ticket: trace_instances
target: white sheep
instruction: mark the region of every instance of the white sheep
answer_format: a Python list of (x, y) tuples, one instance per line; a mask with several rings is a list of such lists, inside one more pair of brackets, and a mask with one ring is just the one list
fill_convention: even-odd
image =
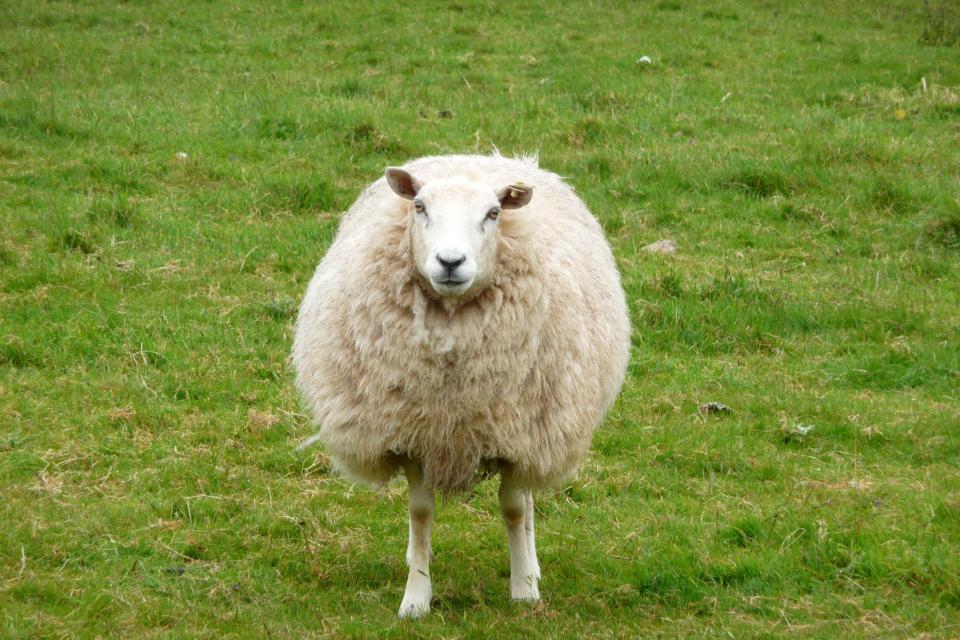
[(293, 351), (298, 385), (321, 430), (306, 442), (322, 441), (339, 469), (349, 477), (379, 485), (403, 471), (409, 484), (409, 576), (399, 616), (418, 617), (429, 611), (432, 592), (429, 570), (431, 529), (436, 491), (455, 493), (469, 489), (483, 472), (500, 472), (499, 499), (510, 545), (512, 598), (538, 600), (540, 571), (534, 545), (532, 489), (554, 486), (571, 475), (588, 450), (592, 434), (622, 385), (630, 347), (629, 319), (618, 272), (599, 223), (559, 176), (539, 169), (535, 159), (514, 160), (495, 155), (426, 157), (392, 169), (366, 189), (342, 220), (338, 234), (313, 276), (298, 315)]

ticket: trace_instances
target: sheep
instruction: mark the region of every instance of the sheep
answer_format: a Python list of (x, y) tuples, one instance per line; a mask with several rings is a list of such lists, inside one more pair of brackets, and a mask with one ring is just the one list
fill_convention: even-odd
[(343, 219), (333, 243), (315, 271), (297, 316), (292, 356), (298, 386), (320, 430), (303, 445), (322, 440), (336, 467), (349, 478), (380, 486), (402, 471), (409, 486), (408, 578), (399, 617), (419, 617), (429, 612), (432, 591), (429, 568), (435, 493), (454, 494), (468, 490), (485, 474), (500, 474), (499, 500), (510, 548), (510, 591), (515, 600), (539, 600), (540, 569), (535, 550), (533, 490), (554, 487), (573, 474), (589, 448), (591, 437), (622, 386), (630, 350), (630, 327), (625, 298), (611, 250), (596, 219), (561, 177), (538, 168), (536, 159), (495, 156), (440, 156), (417, 159), (400, 168), (391, 167), (359, 197)]

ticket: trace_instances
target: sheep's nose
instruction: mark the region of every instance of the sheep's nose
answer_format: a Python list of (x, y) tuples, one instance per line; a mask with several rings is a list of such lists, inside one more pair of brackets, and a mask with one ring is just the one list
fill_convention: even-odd
[(448, 256), (442, 256), (438, 253), (437, 259), (440, 264), (448, 273), (452, 273), (456, 268), (465, 262), (467, 256), (461, 255), (456, 257)]

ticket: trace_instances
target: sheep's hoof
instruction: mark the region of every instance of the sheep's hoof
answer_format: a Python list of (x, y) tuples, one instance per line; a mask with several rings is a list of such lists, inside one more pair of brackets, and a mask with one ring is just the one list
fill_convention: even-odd
[(511, 596), (513, 600), (535, 602), (540, 600), (540, 596), (537, 577), (530, 576), (525, 579), (515, 582), (511, 580)]
[(406, 596), (401, 603), (397, 616), (401, 619), (416, 619), (424, 617), (430, 610), (429, 600), (417, 602), (414, 598), (408, 599)]
[(430, 612), (430, 604), (432, 597), (432, 587), (429, 575), (425, 570), (411, 569), (401, 604), (397, 615), (402, 619), (414, 619), (422, 617)]

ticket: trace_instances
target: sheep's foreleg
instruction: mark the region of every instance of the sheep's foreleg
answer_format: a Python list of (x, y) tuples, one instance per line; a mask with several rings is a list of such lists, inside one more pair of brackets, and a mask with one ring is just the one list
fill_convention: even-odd
[(432, 588), (429, 568), (431, 553), (430, 535), (435, 506), (434, 492), (423, 485), (421, 472), (417, 464), (411, 463), (405, 466), (409, 489), (409, 540), (406, 557), (409, 569), (405, 592), (398, 614), (402, 618), (418, 618), (429, 612), (432, 595)]
[(534, 501), (532, 491), (525, 492), (526, 504), (524, 525), (528, 547), (528, 551), (535, 577), (539, 580), (541, 576), (539, 563), (536, 552), (535, 536), (534, 531)]
[[(501, 469), (502, 478), (499, 493), (501, 513), (506, 525), (510, 549), (511, 567), (511, 598), (518, 600), (540, 600), (538, 584), (539, 572), (533, 546), (532, 511), (532, 497), (528, 492), (516, 487), (509, 468)], [(528, 516), (530, 525), (529, 532), (527, 528)]]

